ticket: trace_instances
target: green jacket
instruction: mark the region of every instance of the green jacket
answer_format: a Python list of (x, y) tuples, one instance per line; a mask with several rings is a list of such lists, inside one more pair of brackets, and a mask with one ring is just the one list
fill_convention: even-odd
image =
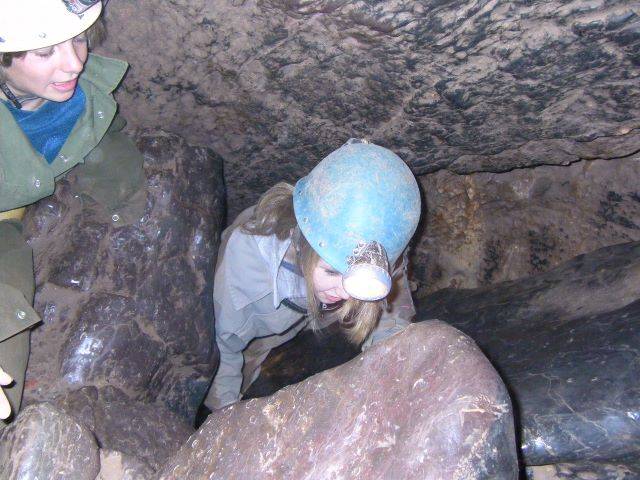
[[(56, 181), (76, 165), (78, 192), (89, 196), (106, 207), (110, 214), (127, 204), (123, 217), (131, 211), (132, 193), (138, 191), (142, 180), (142, 157), (131, 140), (121, 132), (125, 122), (116, 116), (117, 105), (111, 93), (121, 81), (128, 66), (126, 62), (90, 54), (79, 81), (87, 99), (84, 112), (78, 120), (57, 157), (50, 164), (34, 149), (6, 106), (0, 103), (0, 212), (31, 204), (53, 193)], [(31, 307), (33, 288), (20, 288), (33, 282), (33, 271), (31, 265), (31, 248), (19, 239), (20, 225), (14, 222), (0, 222), (0, 318), (0, 342), (39, 321), (38, 317)]]
[[(117, 218), (136, 217), (143, 206), (143, 194), (135, 195), (142, 183), (142, 157), (131, 140), (121, 132), (125, 122), (117, 116), (117, 105), (111, 93), (121, 81), (128, 66), (126, 62), (90, 54), (79, 80), (86, 97), (85, 109), (56, 158), (50, 165), (33, 147), (7, 108), (0, 103), (0, 213), (31, 204), (54, 193), (55, 182), (72, 168), (77, 177), (74, 188), (81, 194), (86, 194), (107, 208), (108, 213), (122, 213)], [(40, 321), (32, 307), (34, 284), (31, 247), (22, 239), (20, 223), (12, 221), (0, 221), (0, 364), (16, 381), (16, 385), (5, 390), (15, 412), (19, 407), (28, 348), (28, 329)]]
[[(0, 211), (5, 211), (31, 204), (53, 193), (56, 180), (74, 166), (85, 161), (85, 157), (95, 148), (105, 135), (116, 115), (117, 105), (111, 94), (121, 80), (127, 68), (126, 62), (90, 54), (79, 82), (87, 98), (85, 109), (59, 154), (50, 165), (46, 161), (39, 153), (35, 151), (8, 109), (4, 105), (0, 106)], [(116, 126), (122, 128), (123, 124)]]

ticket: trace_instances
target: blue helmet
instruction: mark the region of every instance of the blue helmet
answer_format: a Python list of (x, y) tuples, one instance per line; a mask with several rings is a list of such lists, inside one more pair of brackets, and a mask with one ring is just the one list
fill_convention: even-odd
[[(385, 297), (391, 285), (388, 269), (401, 255), (416, 230), (421, 210), (420, 194), (416, 179), (406, 164), (396, 155), (388, 149), (372, 144), (351, 140), (327, 156), (306, 176), (296, 183), (294, 194), (294, 211), (301, 232), (320, 257), (343, 275), (343, 284), (348, 293), (363, 300), (373, 300)], [(359, 293), (357, 288), (348, 289), (346, 278), (354, 273), (354, 267), (363, 262), (374, 266), (375, 273), (363, 273), (364, 277), (372, 275), (386, 285), (386, 292)]]

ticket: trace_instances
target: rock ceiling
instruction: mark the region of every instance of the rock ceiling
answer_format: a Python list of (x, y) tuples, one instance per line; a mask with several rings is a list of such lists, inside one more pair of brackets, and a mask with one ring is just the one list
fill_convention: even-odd
[(364, 137), (397, 151), (419, 175), (446, 168), (455, 173), (496, 172), (545, 164), (567, 164), (583, 159), (624, 157), (638, 150), (640, 115), (640, 21), (637, 1), (604, 2), (591, 0), (510, 2), (506, 1), (389, 1), (165, 0), (112, 0), (107, 7), (109, 39), (99, 52), (127, 59), (133, 66), (118, 96), (123, 113), (133, 126), (161, 127), (183, 135), (189, 142), (211, 147), (224, 158), (231, 216), (257, 199), (258, 195), (278, 180), (295, 181), (330, 151), (352, 136)]

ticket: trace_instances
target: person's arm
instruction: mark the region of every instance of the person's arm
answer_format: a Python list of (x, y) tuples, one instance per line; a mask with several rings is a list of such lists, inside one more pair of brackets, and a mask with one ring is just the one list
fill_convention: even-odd
[(236, 336), (232, 334), (220, 336), (216, 334), (216, 340), (220, 354), (219, 364), (218, 369), (204, 403), (212, 411), (217, 410), (239, 401), (241, 388), (243, 379), (242, 373), (242, 369), (244, 361), (242, 351), (244, 348), (242, 341)]
[(242, 231), (240, 226), (248, 220), (253, 212), (253, 206), (241, 213), (231, 226), (223, 232), (219, 249), (214, 282), (214, 307), (216, 340), (220, 353), (219, 366), (204, 404), (211, 409), (219, 409), (236, 402), (241, 398), (241, 391), (244, 381), (251, 382), (243, 376), (246, 348), (253, 339), (274, 334), (279, 335), (293, 324), (293, 318), (300, 318), (287, 309), (274, 309), (272, 293), (273, 289), (273, 273), (262, 255), (255, 237)]
[(235, 310), (229, 301), (220, 303), (214, 299), (216, 341), (220, 354), (219, 365), (213, 381), (204, 403), (211, 410), (217, 410), (239, 401), (243, 378), (242, 371), (244, 360), (242, 351), (247, 347), (246, 342), (238, 336), (233, 327), (243, 325), (246, 321), (243, 310)]
[(80, 192), (89, 196), (97, 202), (105, 207), (112, 213), (117, 213), (120, 217), (124, 216), (123, 221), (129, 222), (136, 221), (143, 215), (146, 202), (145, 186), (146, 180), (143, 168), (143, 157), (130, 137), (120, 131), (110, 129), (85, 158), (84, 163), (75, 167), (72, 171), (76, 178), (76, 189)]
[(393, 284), (392, 289), (387, 299), (387, 308), (383, 310), (381, 317), (377, 326), (369, 335), (361, 347), (363, 351), (371, 346), (400, 331), (410, 324), (415, 314), (415, 310), (407, 276), (407, 252), (405, 251), (392, 275)]

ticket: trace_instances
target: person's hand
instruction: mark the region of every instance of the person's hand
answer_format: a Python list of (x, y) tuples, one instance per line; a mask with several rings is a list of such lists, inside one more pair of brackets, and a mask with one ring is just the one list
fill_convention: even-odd
[(2, 388), (4, 386), (10, 385), (13, 381), (12, 377), (8, 374), (0, 367), (0, 419), (4, 419), (8, 418), (11, 414), (11, 406)]

